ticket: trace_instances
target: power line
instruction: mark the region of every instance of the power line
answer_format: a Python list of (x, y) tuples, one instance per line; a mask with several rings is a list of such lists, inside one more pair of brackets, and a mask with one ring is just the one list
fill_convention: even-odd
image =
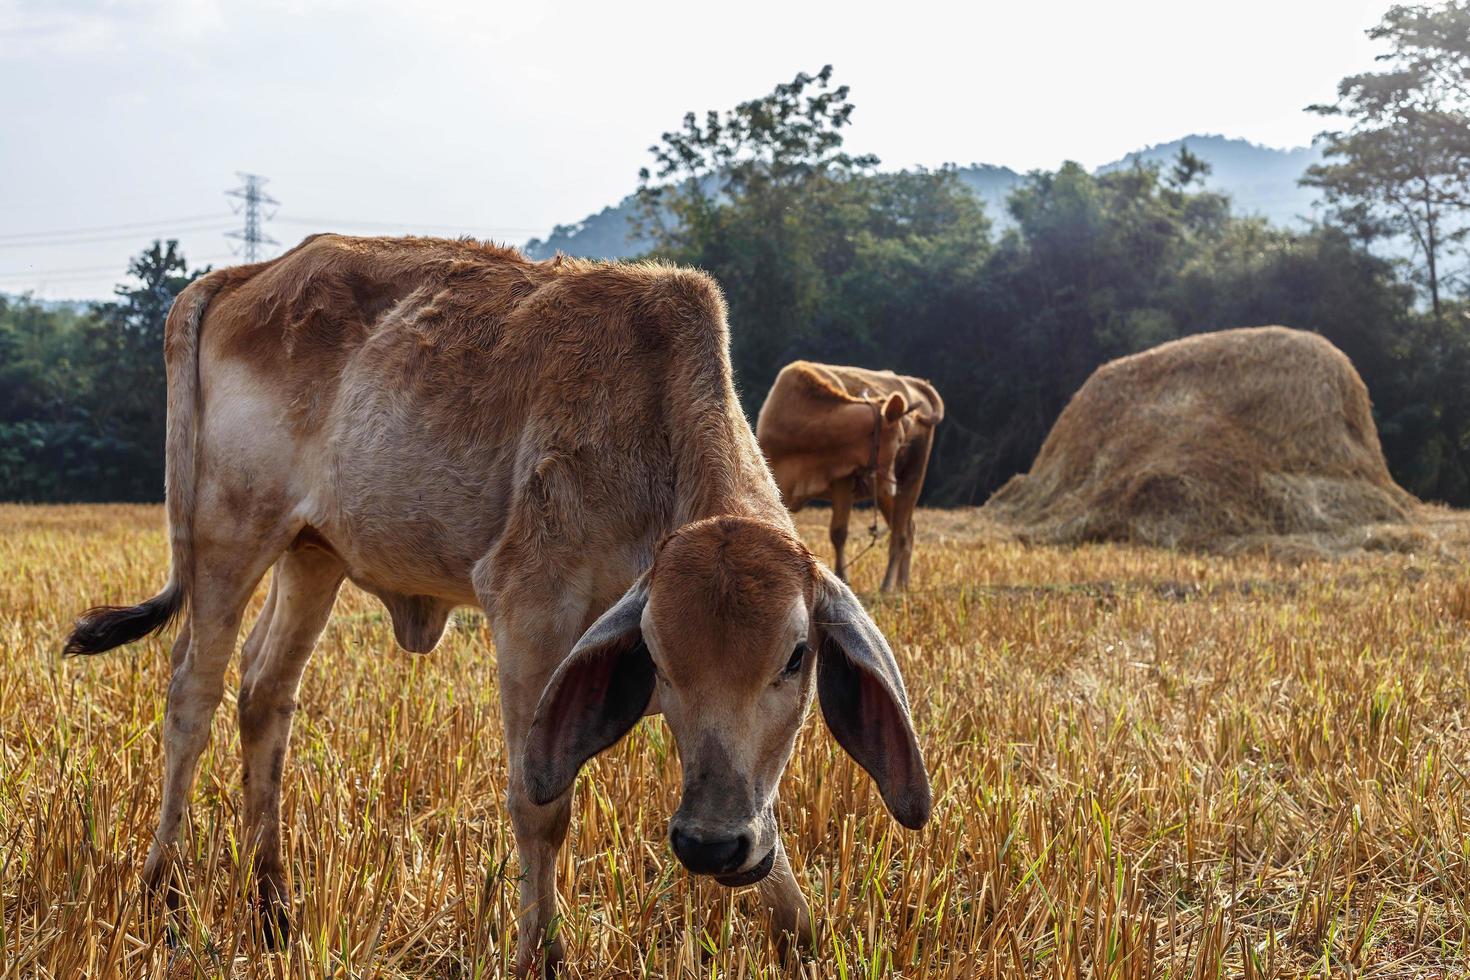
[[(0, 250), (92, 244), (130, 239), (141, 232), (148, 237), (171, 236), (177, 233), (203, 233), (231, 227), (217, 223), (223, 214), (205, 214), (192, 216), (77, 228), (0, 234)], [(274, 209), (280, 203), (262, 190), (267, 178), (239, 171), (242, 186), (227, 191), (226, 195), (242, 202), (232, 212), (244, 218), (243, 228), (226, 232), (226, 237), (240, 240), (244, 261), (259, 261), (264, 246), (280, 244), (263, 230), (264, 221), (276, 219)], [(402, 222), (301, 217), (278, 219), (285, 223), (323, 228), (395, 229), (512, 234), (534, 234), (544, 230), (524, 227)], [(12, 286), (23, 281), (54, 282), (94, 278), (117, 271), (117, 265), (0, 272), (0, 282), (9, 282)], [(200, 260), (200, 264), (209, 264), (235, 257), (220, 255)]]
[[(98, 275), (117, 272), (118, 268), (116, 263), (104, 265), (58, 269), (24, 270), (8, 272), (0, 272), (0, 279), (36, 279), (67, 278), (93, 278)], [(199, 266), (235, 258), (227, 253), (198, 259)], [(121, 274), (125, 276), (129, 274), (125, 269)]]
[(537, 234), (545, 230), (538, 228), (460, 224), (434, 224), (406, 222), (349, 220), (314, 218), (279, 218), (281, 223), (322, 227), (391, 228), (449, 231), (485, 231), (489, 232)]
[[(82, 245), (136, 239), (140, 231), (129, 231), (115, 234), (53, 240), (11, 241), (0, 241), (0, 250), (22, 249)], [(197, 233), (227, 229), (231, 225), (219, 224), (217, 220), (205, 225), (172, 226), (164, 230), (145, 233), (145, 237), (168, 237), (174, 234), (184, 232)]]
[(21, 239), (46, 238), (109, 232), (151, 227), (189, 224), (204, 221), (216, 221), (230, 216), (226, 212), (175, 218), (170, 218), (103, 226), (44, 231), (37, 231), (0, 234), (0, 241), (8, 241)]
[[(277, 241), (262, 231), (262, 209), (279, 205), (277, 200), (263, 192), (262, 188), (269, 180), (258, 175), (237, 172), (244, 182), (242, 186), (226, 192), (227, 196), (239, 199), (244, 203), (236, 213), (244, 212), (244, 228), (239, 231), (227, 232), (226, 237), (239, 239), (242, 243), (243, 253), (246, 262), (256, 262), (261, 256), (261, 246), (266, 245), (279, 245)], [(266, 218), (274, 217), (274, 210)]]
[(0, 279), (12, 279), (39, 278), (54, 275), (69, 275), (87, 273), (103, 273), (117, 270), (117, 265), (113, 263), (108, 265), (49, 270), (30, 270), (0, 273)]
[[(0, 249), (81, 245), (131, 239), (138, 230), (159, 229), (145, 233), (154, 236), (185, 232), (199, 233), (225, 229), (233, 226), (219, 223), (226, 214), (214, 214), (86, 228), (6, 234), (0, 234)], [(323, 218), (277, 218), (272, 215), (270, 219), (288, 224), (321, 228), (341, 227), (367, 229), (399, 229), (433, 231), (481, 232), (512, 234), (537, 234), (545, 229), (513, 226), (498, 226), (463, 224), (444, 224)]]

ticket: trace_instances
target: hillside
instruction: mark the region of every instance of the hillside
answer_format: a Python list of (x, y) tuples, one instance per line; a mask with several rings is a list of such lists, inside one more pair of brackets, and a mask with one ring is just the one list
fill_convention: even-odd
[[(1118, 170), (1139, 162), (1167, 165), (1185, 145), (1213, 167), (1205, 186), (1230, 195), (1240, 213), (1261, 215), (1277, 225), (1293, 224), (1310, 214), (1314, 203), (1314, 192), (1296, 183), (1307, 167), (1321, 159), (1318, 151), (1312, 148), (1277, 149), (1218, 135), (1191, 135), (1170, 142), (1149, 146), (1097, 168), (1098, 174)], [(631, 196), (575, 223), (558, 225), (546, 239), (531, 239), (524, 250), (534, 258), (549, 258), (559, 251), (569, 255), (599, 258), (625, 258), (645, 251), (649, 243), (631, 239), (628, 220), (634, 202)], [(987, 211), (1001, 228), (1008, 222), (1004, 203), (1011, 190), (1024, 179), (1024, 175), (1008, 167), (988, 164), (972, 164), (958, 169), (958, 177), (984, 201)]]
[(957, 176), (984, 202), (987, 214), (1000, 226), (1007, 222), (1005, 203), (1010, 194), (1024, 179), (1024, 175), (1008, 167), (985, 164), (972, 164), (958, 169)]
[(1310, 216), (1316, 201), (1316, 192), (1297, 183), (1307, 168), (1321, 160), (1321, 152), (1313, 147), (1278, 149), (1218, 135), (1193, 135), (1170, 142), (1154, 145), (1127, 155), (1122, 159), (1098, 168), (1100, 174), (1130, 166), (1136, 161), (1167, 166), (1184, 146), (1209, 163), (1212, 169), (1205, 182), (1206, 188), (1229, 194), (1239, 213), (1263, 216), (1276, 225), (1290, 225)]
[(646, 251), (650, 243), (633, 237), (629, 221), (635, 202), (632, 194), (618, 202), (573, 224), (557, 225), (546, 239), (532, 238), (523, 248), (527, 255), (536, 259), (550, 258), (559, 252), (576, 257), (601, 258), (627, 258)]

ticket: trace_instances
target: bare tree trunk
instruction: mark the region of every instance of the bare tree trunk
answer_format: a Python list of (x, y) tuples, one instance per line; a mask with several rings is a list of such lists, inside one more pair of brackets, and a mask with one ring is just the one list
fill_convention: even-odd
[(1436, 226), (1437, 215), (1431, 197), (1430, 186), (1425, 182), (1424, 202), (1426, 229), (1426, 261), (1432, 309), (1435, 320), (1440, 320), (1441, 308), (1437, 270), (1437, 250), (1438, 246)]

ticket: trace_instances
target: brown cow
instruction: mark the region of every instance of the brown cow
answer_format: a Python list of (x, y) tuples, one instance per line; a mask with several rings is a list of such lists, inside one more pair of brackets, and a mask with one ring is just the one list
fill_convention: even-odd
[(468, 241), (367, 239), (319, 235), (274, 262), (217, 271), (186, 288), (167, 320), (167, 492), (173, 570), (165, 590), (137, 607), (92, 609), (77, 622), (66, 652), (94, 654), (160, 629), (187, 607), (187, 620), (175, 642), (164, 727), (165, 783), (158, 829), (143, 872), (149, 885), (169, 891), (171, 853), (249, 596), (273, 566), (268, 602), (245, 643), (238, 707), (246, 784), (244, 814), (267, 937), (280, 941), (288, 924), (279, 841), (281, 771), (302, 671), (345, 578), (383, 599), (400, 645), (420, 653), (436, 646), (452, 607), (479, 605), (493, 623), (509, 761), (508, 805), (523, 868), (517, 972), (557, 965), (564, 945), (546, 930), (556, 909), (555, 858), (567, 830), (572, 786), (582, 763), (619, 740), (645, 713), (662, 711), (679, 747), (685, 788), (670, 825), (671, 848), (686, 867), (732, 886), (758, 883), (776, 935), (812, 941), (808, 909), (791, 872), (776, 826), (776, 788), (815, 688), (832, 734), (872, 776), (897, 820), (916, 829), (930, 816), (930, 787), (892, 651), (849, 589), (817, 564), (798, 538), (733, 393), (724, 305), (715, 283), (698, 272), (652, 265), (527, 260), (514, 251)]
[(913, 513), (924, 481), (936, 427), (944, 415), (944, 404), (930, 382), (885, 371), (798, 361), (783, 367), (760, 411), (756, 430), (759, 444), (772, 469), (785, 504), (794, 512), (814, 498), (832, 502), (830, 533), (836, 556), (836, 575), (847, 581), (845, 546), (852, 503), (873, 498), (892, 532), (882, 590), (908, 586), (914, 537)]

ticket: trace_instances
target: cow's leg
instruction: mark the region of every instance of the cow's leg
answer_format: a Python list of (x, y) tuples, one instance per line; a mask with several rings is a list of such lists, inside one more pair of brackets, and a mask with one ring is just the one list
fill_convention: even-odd
[(909, 586), (911, 561), (915, 540), (915, 522), (913, 517), (926, 475), (934, 434), (932, 428), (905, 447), (900, 460), (899, 485), (893, 506), (894, 547), (898, 555), (896, 585), (905, 589)]
[(778, 836), (775, 858), (771, 871), (757, 886), (763, 904), (770, 914), (771, 935), (783, 960), (799, 950), (811, 951), (814, 947), (814, 929), (808, 905), (794, 876), (782, 841)]
[[(243, 536), (251, 543), (247, 548), (196, 534), (194, 575), (189, 592), (189, 620), (176, 642), (171, 659), (173, 665), (162, 732), (165, 760), (164, 786), (157, 827), (144, 868), (144, 881), (152, 894), (170, 887), (171, 856), (192, 787), (199, 758), (209, 738), (211, 721), (223, 693), (224, 675), (232, 654), (244, 609), (256, 584), (285, 544), (280, 535)], [(168, 905), (175, 904), (176, 895), (166, 894)]]
[(831, 509), (830, 536), (835, 555), (834, 571), (840, 580), (847, 581), (845, 546), (847, 540), (850, 517), (854, 494), (854, 483), (852, 478), (844, 478), (833, 483), (831, 490)]
[(476, 587), (493, 621), (508, 767), (507, 802), (520, 860), (520, 901), (515, 972), (521, 978), (535, 971), (538, 961), (544, 965), (542, 976), (554, 975), (565, 956), (565, 946), (554, 925), (557, 912), (556, 858), (568, 830), (573, 791), (545, 806), (531, 802), (524, 785), (524, 748), (534, 712), (551, 674), (567, 655), (592, 618), (592, 603), (577, 598), (579, 591), (567, 583), (534, 573), (515, 575), (511, 569), (525, 569), (529, 562), (502, 554), (495, 563), (507, 572), (487, 588)]
[(917, 496), (917, 488), (910, 494), (907, 487), (900, 487), (900, 491), (893, 499), (891, 506), (885, 512), (890, 531), (889, 559), (882, 585), (882, 591), (889, 591), (895, 587), (906, 588), (908, 581), (908, 566), (913, 544), (913, 523), (912, 516)]
[(906, 528), (898, 513), (898, 495), (879, 492), (876, 497), (875, 502), (889, 528), (890, 540), (888, 552), (888, 561), (880, 588), (884, 592), (891, 591), (897, 583), (903, 544), (907, 536)]
[(911, 561), (915, 542), (916, 526), (911, 515), (907, 522), (907, 533), (899, 570), (898, 584), (900, 588), (905, 589), (909, 587), (910, 579)]
[(258, 906), (268, 946), (284, 946), (289, 934), (289, 903), (280, 851), (280, 802), (282, 775), (301, 676), (316, 641), (329, 616), (345, 571), (337, 556), (313, 546), (289, 551), (275, 566), (267, 609), (246, 644), (248, 648), (263, 628), (267, 631), (254, 655), (243, 665), (238, 707), (245, 790), (244, 839), (253, 852), (253, 868)]

